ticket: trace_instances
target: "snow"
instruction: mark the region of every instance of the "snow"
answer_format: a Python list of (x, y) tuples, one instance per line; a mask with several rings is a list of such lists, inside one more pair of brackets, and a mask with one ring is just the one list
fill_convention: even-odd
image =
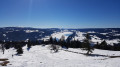
[(86, 32), (89, 33), (95, 33), (97, 32), (91, 31)]
[[(93, 53), (91, 54), (95, 54), (98, 55), (96, 54), (100, 55), (113, 56), (120, 56), (120, 51), (112, 51), (99, 49), (94, 49)], [(87, 53), (87, 51), (82, 50), (78, 48), (69, 48), (68, 50), (76, 52), (85, 53)]]
[(101, 33), (99, 34), (105, 35), (109, 34), (107, 33)]
[[(8, 58), (10, 62), (10, 63), (7, 64), (7, 67), (120, 67), (120, 62), (119, 64), (120, 59), (118, 57), (114, 58), (107, 57), (110, 56), (120, 56), (120, 51), (113, 51), (105, 50), (95, 49), (92, 54), (94, 55), (92, 56), (87, 56), (80, 53), (86, 53), (86, 51), (84, 51), (78, 48), (79, 49), (75, 49), (71, 48), (67, 49), (60, 48), (59, 52), (55, 53), (52, 53), (49, 48), (49, 45), (44, 46), (40, 45), (36, 45), (38, 46), (32, 46), (32, 47), (28, 52), (27, 50), (27, 46), (23, 47), (24, 54), (23, 52), (22, 56), (15, 55), (16, 53), (16, 49), (12, 48), (11, 48), (7, 50), (5, 50), (5, 54), (2, 54), (2, 52), (0, 49), (0, 59), (3, 58)], [(71, 35), (74, 32), (70, 32), (66, 30), (63, 31), (59, 32), (55, 32), (52, 34), (50, 35), (54, 38), (60, 39), (62, 35), (64, 35), (66, 40), (70, 34)], [(73, 31), (77, 33), (76, 34), (74, 38), (73, 39), (81, 41), (85, 39), (84, 33), (85, 35), (86, 33), (78, 31)], [(90, 35), (91, 37), (91, 41), (95, 43), (100, 43), (104, 40), (100, 38), (95, 35)], [(113, 45), (113, 43), (119, 43), (120, 41), (120, 39), (114, 39), (112, 40), (106, 40), (107, 43), (111, 45)], [(28, 30), (25, 32), (29, 33), (34, 32), (39, 32), (36, 30)], [(43, 40), (48, 40), (50, 36), (46, 36), (41, 40), (45, 39)], [(95, 33), (94, 31), (90, 31), (87, 33)], [(105, 35), (108, 33), (99, 33)], [(0, 61), (1, 64), (3, 62), (1, 61)], [(115, 32), (114, 30), (113, 32)], [(28, 40), (27, 38), (26, 40)], [(13, 54), (13, 58), (12, 56)]]
[(38, 32), (40, 31), (38, 30), (23, 30), (27, 33)]
[(120, 34), (114, 34), (116, 35), (112, 35), (115, 36), (120, 36)]
[[(67, 39), (69, 35), (70, 35), (74, 32), (62, 31), (60, 32), (56, 32), (52, 34), (51, 33), (52, 38), (60, 39), (64, 34), (65, 38), (66, 39)], [(45, 37), (40, 40), (44, 40), (43, 39), (46, 41), (51, 37), (49, 36), (45, 36)]]
[[(104, 39), (102, 39), (94, 35), (93, 37), (92, 35), (91, 41), (95, 43), (96, 45), (97, 42), (100, 43), (104, 41)], [(106, 41), (108, 45), (118, 44), (120, 40), (120, 39), (107, 40), (106, 38), (105, 42)]]
[[(73, 39), (77, 40), (82, 41), (85, 39), (84, 33), (85, 35), (86, 33), (78, 31), (76, 31), (76, 36), (72, 39), (75, 40)], [(98, 37), (95, 35), (90, 35), (91, 37), (91, 42), (95, 44), (98, 42), (99, 43), (103, 42), (105, 40)], [(120, 43), (120, 39), (116, 39), (110, 40), (106, 39), (107, 44), (111, 45)], [(109, 33), (99, 33), (105, 35)], [(90, 33), (90, 32), (89, 31), (89, 33)]]
[(54, 38), (60, 39), (62, 36), (63, 34), (65, 37), (66, 40), (70, 34), (71, 35), (73, 32), (63, 31), (62, 31), (61, 32), (53, 33), (51, 36)]
[(116, 44), (120, 43), (120, 39), (115, 39), (111, 40), (106, 40), (107, 44), (113, 45), (115, 43)]
[[(104, 39), (102, 39), (94, 35), (93, 37), (92, 35), (91, 41), (95, 43), (96, 45), (97, 42), (100, 43), (104, 41)], [(120, 43), (120, 39), (107, 40), (106, 38), (105, 42), (106, 41), (108, 45), (112, 45)]]
[[(59, 50), (59, 52), (57, 53), (51, 53), (51, 52), (48, 48), (49, 46), (48, 45), (44, 47), (40, 45), (36, 46), (31, 46), (33, 47), (29, 50), (31, 51), (27, 51), (27, 46), (23, 47), (24, 52), (25, 53), (21, 55), (23, 56), (18, 56), (14, 54), (16, 54), (16, 50), (12, 48), (7, 50), (5, 50), (5, 54), (0, 53), (0, 58), (8, 58), (10, 62), (10, 63), (7, 64), (7, 67), (120, 67), (119, 60), (120, 62), (120, 59), (118, 58), (111, 58), (100, 56), (87, 56), (80, 54), (64, 51), (64, 49)], [(113, 51), (101, 50), (95, 49), (93, 52), (93, 54), (98, 54), (109, 55), (113, 56), (114, 55), (120, 56), (120, 51)], [(80, 49), (75, 49), (71, 48), (67, 50), (78, 52), (86, 53), (87, 52)], [(14, 55), (12, 58), (12, 54)]]
[(48, 40), (50, 37), (51, 36), (46, 36), (43, 38), (38, 40), (41, 40), (48, 41)]
[(113, 30), (111, 31), (113, 32), (117, 32), (119, 31)]
[(4, 37), (6, 37), (6, 34), (3, 34)]
[[(83, 41), (85, 38), (84, 34), (86, 34), (86, 33), (78, 31), (79, 32), (76, 32), (77, 37), (76, 35), (73, 39), (74, 40), (75, 39), (76, 40)], [(100, 40), (102, 39), (100, 38), (95, 35), (90, 35), (91, 37), (91, 41), (95, 43), (98, 43), (96, 42), (100, 43), (104, 40)]]
[(100, 38), (95, 35), (91, 37), (91, 41), (95, 43), (98, 43), (96, 42), (100, 43), (104, 40), (100, 40), (102, 39)]
[(76, 31), (76, 35), (78, 35), (74, 37), (73, 40), (75, 39), (76, 40), (83, 41), (85, 38), (84, 34), (86, 34), (84, 32)]

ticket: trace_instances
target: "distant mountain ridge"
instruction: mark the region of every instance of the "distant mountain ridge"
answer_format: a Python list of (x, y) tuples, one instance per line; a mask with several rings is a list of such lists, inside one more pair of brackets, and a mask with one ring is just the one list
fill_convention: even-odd
[(49, 36), (56, 31), (56, 32), (59, 31), (60, 31), (60, 30), (56, 28), (52, 28), (48, 29), (49, 28), (45, 29), (37, 28), (23, 27), (2, 27), (4, 28), (0, 28), (0, 40), (13, 41), (19, 41), (28, 39), (33, 40), (41, 39), (42, 37)]

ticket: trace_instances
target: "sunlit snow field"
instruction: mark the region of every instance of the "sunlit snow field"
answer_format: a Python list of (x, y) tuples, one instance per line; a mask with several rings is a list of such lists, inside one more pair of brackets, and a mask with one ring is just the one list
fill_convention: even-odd
[[(16, 53), (16, 49), (15, 51), (13, 48), (6, 50), (4, 56), (1, 52), (0, 54), (0, 58), (8, 58), (10, 62), (10, 63), (7, 64), (7, 67), (119, 67), (120, 65), (119, 63), (120, 59), (120, 58), (112, 58), (101, 56), (88, 56), (81, 54), (74, 53), (70, 52), (64, 51), (65, 50), (61, 48), (58, 53), (51, 53), (51, 52), (48, 47), (49, 47), (49, 45), (43, 46), (39, 45), (37, 46), (32, 46), (32, 47), (28, 52), (27, 50), (27, 46), (23, 47), (24, 53), (20, 56), (15, 55)], [(101, 50), (95, 49), (93, 52), (93, 54), (98, 54), (114, 56), (118, 56), (119, 55), (120, 57), (120, 52), (118, 51), (113, 51)], [(68, 49), (68, 50), (76, 52), (80, 52), (85, 53), (85, 51), (83, 51), (80, 49), (75, 49), (72, 48)], [(15, 56), (12, 57), (12, 54)]]

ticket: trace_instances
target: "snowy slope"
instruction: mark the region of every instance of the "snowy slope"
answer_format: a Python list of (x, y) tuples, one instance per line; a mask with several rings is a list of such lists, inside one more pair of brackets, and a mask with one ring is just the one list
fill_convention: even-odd
[[(120, 43), (120, 39), (119, 38), (111, 39), (112, 40), (108, 39), (103, 39), (95, 35), (93, 35), (89, 33), (97, 33), (93, 31), (92, 32), (90, 31), (86, 33), (88, 33), (90, 34), (90, 35), (91, 39), (91, 43), (92, 41), (95, 45), (97, 42), (100, 43), (105, 40), (106, 40), (107, 44), (112, 45)], [(82, 41), (86, 38), (85, 37), (86, 32), (76, 31), (75, 33), (77, 34), (73, 37), (72, 41), (73, 40), (75, 39), (76, 40)], [(99, 33), (105, 35), (109, 33)]]
[[(52, 38), (60, 39), (62, 36), (63, 34), (65, 37), (66, 40), (70, 34), (71, 35), (73, 32), (65, 31), (60, 31), (62, 32), (56, 32), (52, 34), (51, 33)], [(50, 37), (51, 36), (47, 36), (43, 38), (42, 37), (42, 41), (44, 38), (44, 40), (48, 40)]]
[(63, 31), (61, 32), (53, 33), (51, 36), (54, 38), (60, 39), (62, 36), (63, 34), (65, 37), (66, 40), (70, 34), (71, 35), (73, 32)]
[[(111, 58), (99, 56), (87, 56), (80, 54), (64, 51), (63, 49), (59, 50), (59, 52), (57, 53), (51, 53), (51, 52), (48, 48), (48, 46), (42, 47), (44, 46), (31, 46), (33, 47), (29, 50), (31, 51), (27, 51), (27, 47), (25, 46), (24, 48), (23, 46), (24, 54), (21, 55), (23, 56), (18, 56), (14, 55), (12, 58), (12, 54), (16, 54), (16, 50), (13, 49), (13, 48), (6, 50), (4, 55), (0, 53), (0, 58), (8, 58), (10, 62), (11, 63), (7, 64), (7, 67), (120, 67), (119, 60), (120, 62), (120, 59), (118, 58)], [(98, 50), (97, 49), (92, 53), (95, 54), (111, 55), (119, 55), (120, 57), (120, 51), (114, 51)], [(71, 48), (67, 50), (78, 52), (82, 52), (84, 53), (86, 52), (79, 49), (75, 49)]]
[(76, 35), (72, 40), (76, 39), (75, 40), (83, 41), (85, 38), (84, 34), (86, 34), (86, 33), (78, 31), (76, 31)]

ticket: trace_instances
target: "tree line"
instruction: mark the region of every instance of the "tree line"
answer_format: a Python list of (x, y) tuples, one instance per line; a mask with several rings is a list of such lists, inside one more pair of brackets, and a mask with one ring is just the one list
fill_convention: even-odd
[(107, 50), (120, 51), (120, 43), (112, 45), (106, 44), (108, 43), (104, 40), (100, 43), (97, 42), (97, 44), (92, 44), (91, 46), (91, 40), (90, 42), (91, 37), (90, 36), (88, 32), (85, 36), (86, 38), (82, 41), (84, 42), (81, 42), (78, 40), (73, 39), (75, 40), (66, 39), (66, 41), (64, 36), (62, 36), (59, 40), (55, 38), (51, 38), (53, 37), (51, 36), (48, 41), (44, 41), (43, 39), (42, 44), (46, 44), (47, 46), (47, 44), (58, 45), (62, 47), (63, 48), (67, 48), (65, 49), (72, 48), (80, 48), (84, 50), (87, 50), (87, 54), (93, 53), (91, 52), (95, 49), (93, 48), (100, 49)]
[(53, 46), (54, 45), (58, 45), (62, 47), (63, 48), (67, 48), (65, 49), (72, 48), (80, 48), (87, 51), (86, 55), (87, 54), (93, 53), (92, 52), (94, 49), (92, 45), (91, 47), (90, 41), (90, 37), (88, 33), (87, 34), (85, 37), (86, 37), (83, 42), (78, 41), (80, 40), (74, 40), (76, 39), (72, 40), (69, 39), (65, 40), (65, 36), (64, 35), (62, 36), (61, 37), (58, 41), (56, 38), (52, 38), (52, 36), (50, 37), (48, 41), (44, 41), (43, 39), (42, 44), (47, 44), (45, 45), (50, 44)]
[(23, 54), (23, 49), (21, 48), (27, 45), (27, 50), (29, 51), (32, 45), (33, 46), (41, 44), (40, 43), (38, 40), (34, 41), (28, 40), (27, 42), (23, 41), (5, 41), (7, 42), (0, 41), (0, 51), (1, 49), (4, 55), (5, 48), (6, 50), (10, 48), (15, 48), (18, 55), (19, 54)]

